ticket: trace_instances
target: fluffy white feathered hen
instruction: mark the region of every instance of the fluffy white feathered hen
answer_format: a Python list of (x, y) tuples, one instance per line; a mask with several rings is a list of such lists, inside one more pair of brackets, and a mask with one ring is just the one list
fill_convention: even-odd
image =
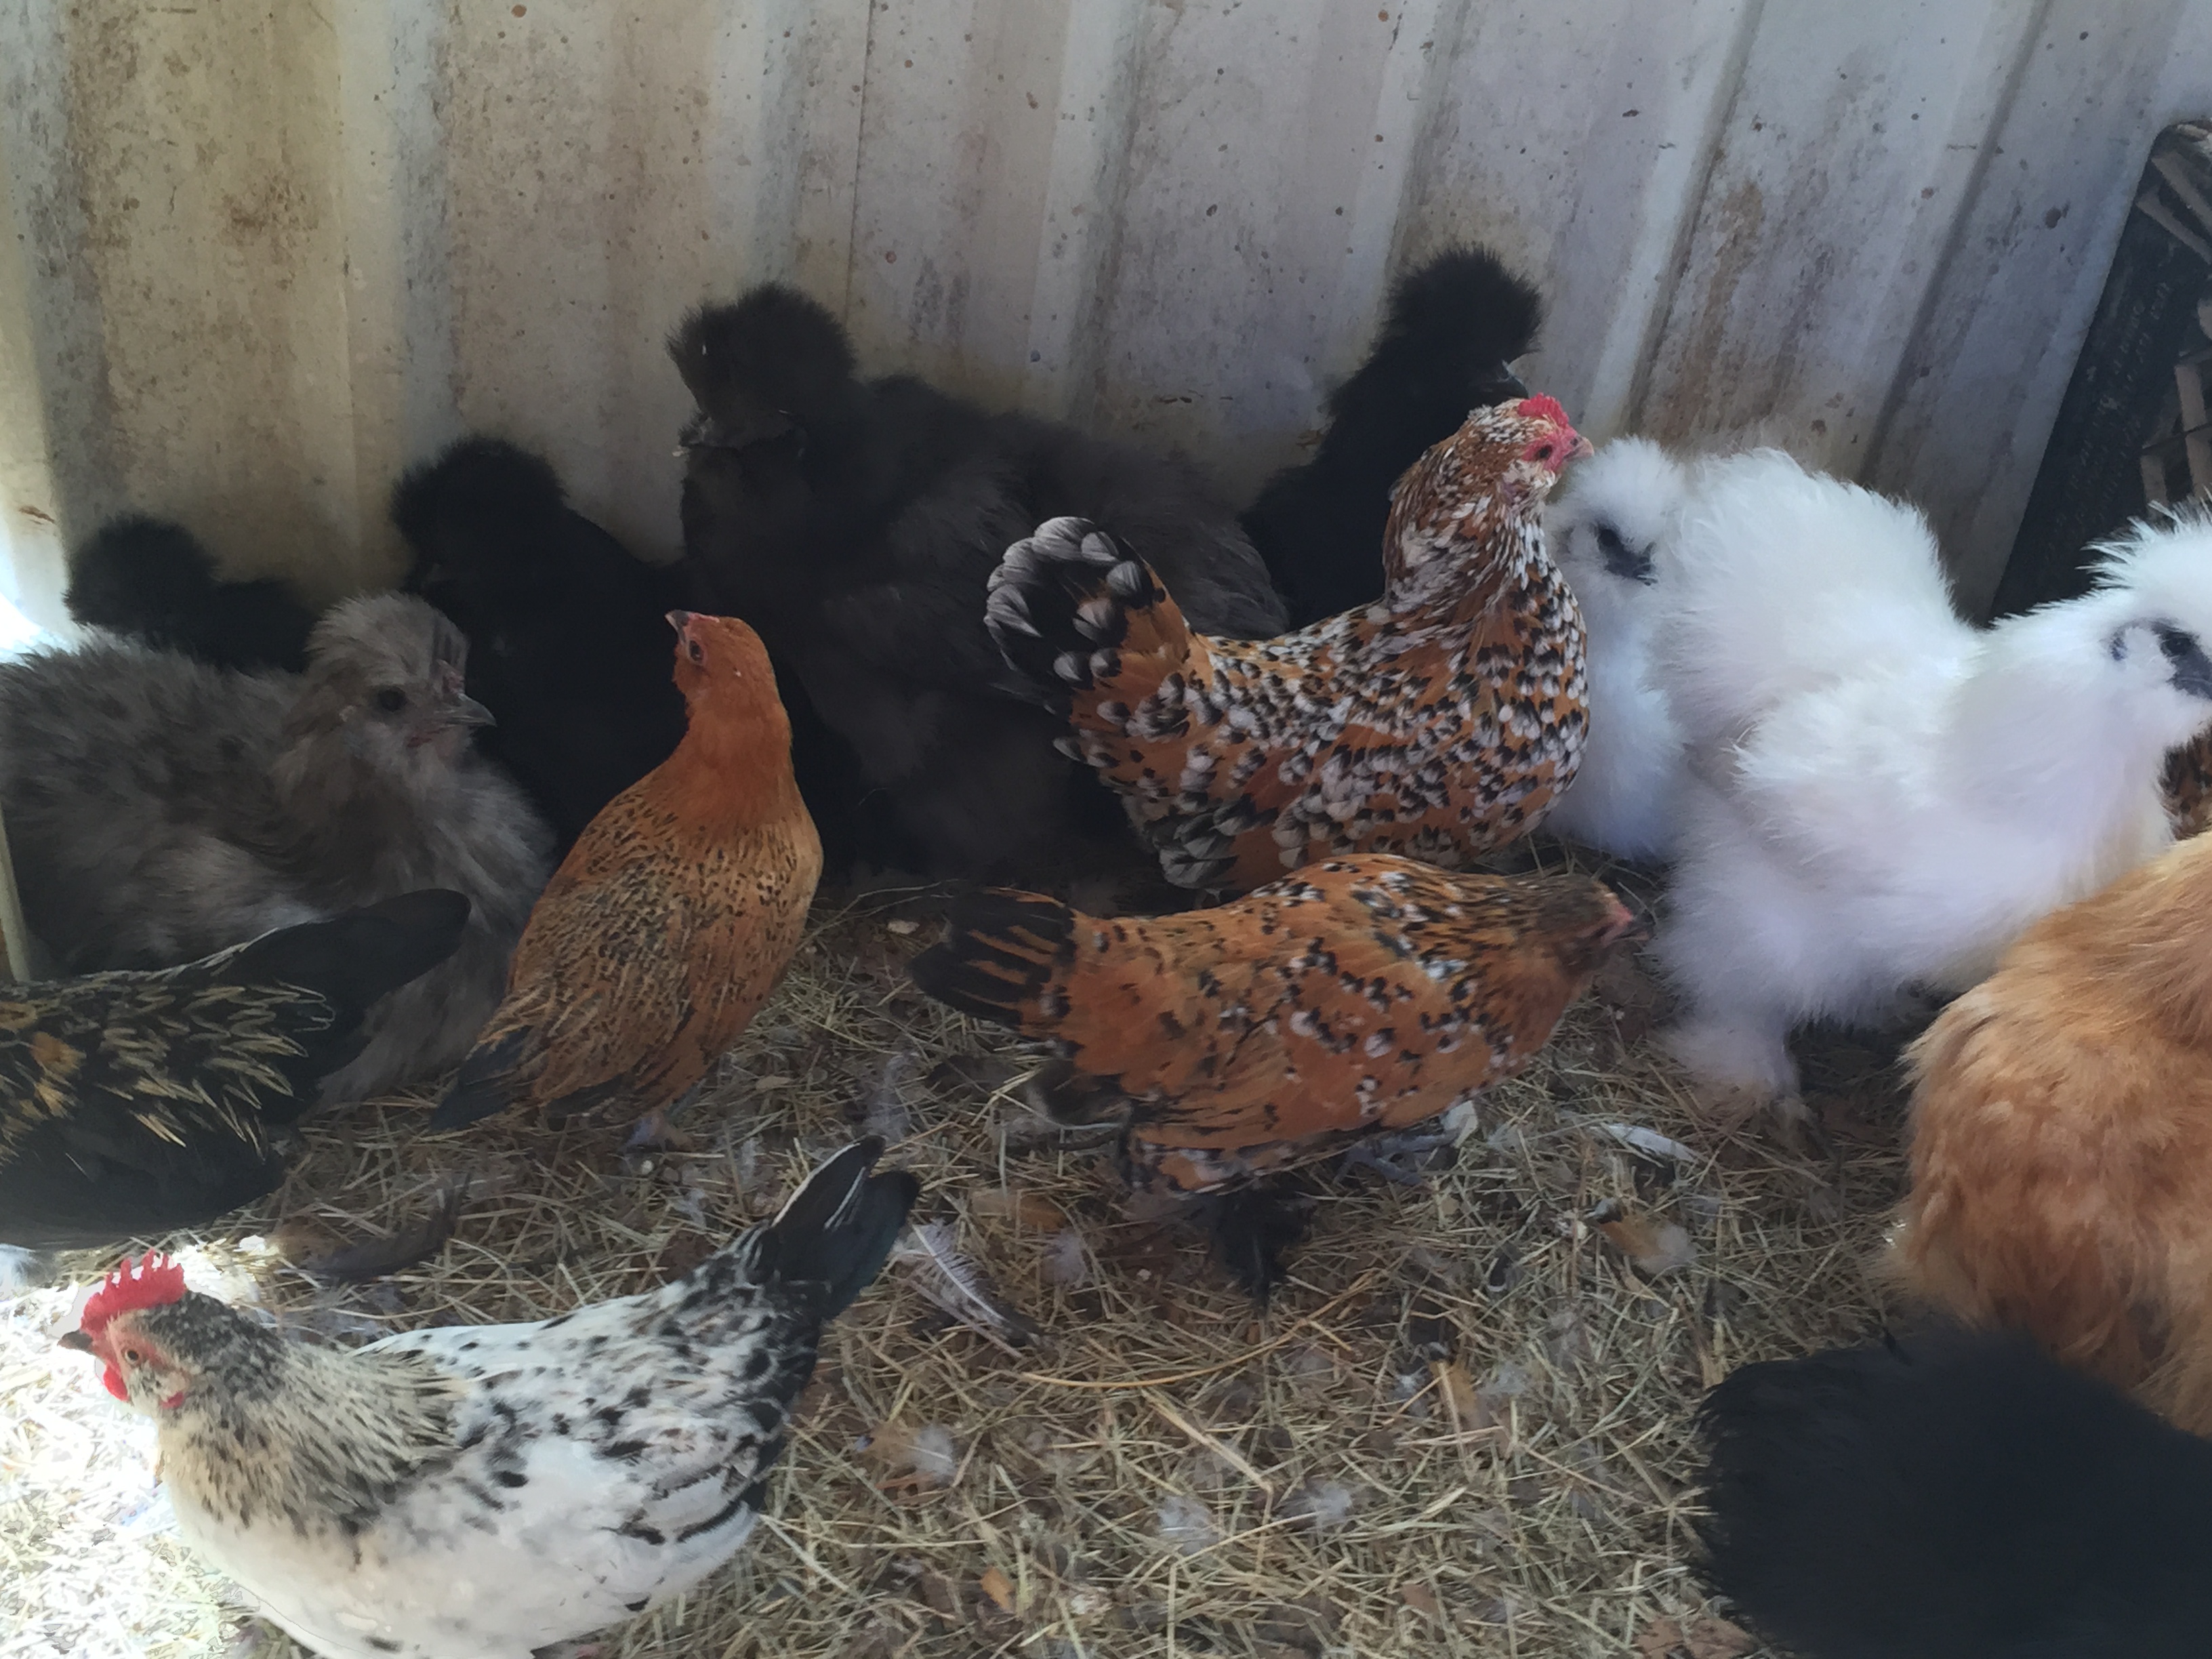
[(1654, 656), (1689, 756), (1671, 912), (1656, 945), (1692, 1006), (1671, 1038), (1676, 1054), (1709, 1086), (1769, 1098), (1796, 1089), (1785, 1037), (1794, 1024), (1821, 1017), (1862, 1024), (1882, 1019), (1910, 986), (1953, 992), (1976, 982), (2025, 926), (2157, 854), (2172, 837), (2158, 788), (2164, 755), (2212, 721), (2212, 526), (2198, 519), (2139, 529), (2107, 550), (2094, 592), (1979, 630), (1957, 617), (1929, 529), (1917, 512), (1764, 450), (1702, 465), (1662, 561), (1668, 599)]
[(1652, 639), (1664, 601), (1662, 544), (1681, 507), (1688, 483), (1686, 468), (1648, 440), (1628, 438), (1611, 442), (1569, 475), (1565, 492), (1546, 507), (1545, 524), (1552, 555), (1576, 595), (1587, 629), (1589, 722), (1578, 771), (1546, 821), (1547, 830), (1601, 851), (1632, 860), (1664, 860), (1673, 852), (1683, 763), (1681, 742), (1663, 692), (1650, 671)]
[(118, 1268), (86, 1304), (79, 1328), (63, 1341), (102, 1360), (108, 1389), (157, 1422), (161, 1471), (182, 1534), (286, 1632), (329, 1659), (518, 1659), (647, 1611), (697, 1583), (743, 1546), (765, 1500), (765, 1474), (783, 1448), (791, 1407), (812, 1372), (820, 1329), (877, 1275), (919, 1190), (906, 1172), (870, 1173), (882, 1143), (863, 1140), (824, 1163), (777, 1215), (663, 1288), (528, 1325), (441, 1328), (387, 1338), (349, 1352), (287, 1341), (221, 1302), (185, 1290), (181, 1269), (149, 1256)]
[(512, 781), (476, 752), (471, 737), (490, 716), (463, 691), (467, 644), (455, 626), (419, 598), (389, 593), (343, 603), (315, 624), (304, 674), (242, 673), (112, 639), (0, 665), (0, 790), (28, 923), (69, 973), (171, 968), (277, 928), (312, 922), (428, 886), (459, 890), (471, 903), (461, 945), (443, 963), (374, 1005), (362, 1054), (324, 1082), (325, 1101), (358, 1099), (455, 1065), (503, 994), (508, 957), (550, 868), (550, 836)]

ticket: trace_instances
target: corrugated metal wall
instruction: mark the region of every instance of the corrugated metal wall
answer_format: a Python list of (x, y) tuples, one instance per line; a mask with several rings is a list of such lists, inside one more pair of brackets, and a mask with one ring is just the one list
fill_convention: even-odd
[(988, 398), (1191, 447), (1243, 487), (1293, 454), (1328, 380), (1354, 362), (1392, 270), (1453, 238), (1486, 240), (1541, 278), (1553, 316), (1530, 375), (1597, 435), (1635, 428), (1673, 439), (1764, 421), (1780, 440), (1930, 506), (1972, 598), (1994, 583), (2151, 137), (2169, 118), (2212, 109), (2212, 0), (207, 0), (170, 5), (0, 0), (0, 183), (15, 234), (0, 251), (0, 483), (9, 581), (34, 615), (57, 616), (60, 545), (126, 505), (180, 516), (240, 568), (289, 570), (323, 596), (392, 574), (381, 501), (398, 467), (466, 427), (489, 427), (550, 449), (582, 506), (648, 553), (672, 549), (679, 387), (659, 341), (689, 304), (786, 276), (842, 310), (871, 367), (911, 367)]

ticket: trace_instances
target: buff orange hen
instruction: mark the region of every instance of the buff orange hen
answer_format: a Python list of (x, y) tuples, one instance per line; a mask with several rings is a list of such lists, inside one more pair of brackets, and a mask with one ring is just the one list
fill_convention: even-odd
[(533, 910), (516, 951), (506, 999), (478, 1038), (433, 1120), (433, 1128), (456, 1127), (523, 1103), (557, 1118), (611, 1103), (653, 1121), (701, 1080), (744, 1029), (776, 984), (797, 947), (821, 866), (821, 844), (793, 779), (790, 730), (764, 648), (750, 628), (739, 620), (676, 611), (676, 680), (688, 703), (688, 731), (672, 757), (615, 799), (586, 827)]

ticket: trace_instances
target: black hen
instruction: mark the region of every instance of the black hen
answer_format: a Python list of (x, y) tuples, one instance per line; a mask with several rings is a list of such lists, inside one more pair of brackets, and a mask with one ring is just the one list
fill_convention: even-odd
[(545, 460), (497, 439), (465, 438), (404, 477), (393, 496), (392, 516), (416, 556), (403, 586), (440, 608), (469, 639), (468, 690), (496, 717), (479, 746), (514, 775), (553, 827), (562, 850), (614, 796), (666, 758), (684, 734), (684, 703), (672, 680), (666, 612), (683, 604), (676, 574), (635, 559), (609, 532), (566, 506), (558, 477)]
[(845, 332), (820, 305), (773, 284), (689, 318), (669, 347), (700, 411), (685, 430), (684, 538), (700, 606), (745, 618), (774, 657), (794, 730), (794, 767), (832, 860), (857, 856), (936, 874), (985, 878), (1063, 871), (1069, 848), (1127, 845), (1116, 809), (1092, 780), (1054, 750), (1065, 725), (1023, 699), (984, 626), (986, 583), (1008, 546), (1055, 514), (1080, 514), (1148, 559), (1197, 629), (1238, 637), (1271, 637), (1285, 626), (1284, 606), (1230, 512), (1189, 466), (1022, 415), (988, 413), (908, 376), (859, 380)]
[(222, 581), (211, 556), (185, 529), (173, 523), (136, 514), (108, 522), (74, 554), (64, 600), (70, 615), (79, 623), (106, 629), (155, 647), (175, 650), (218, 667), (299, 672), (305, 667), (307, 642), (316, 617), (283, 582), (272, 579)]
[(1485, 249), (1460, 247), (1438, 255), (1398, 281), (1382, 328), (1364, 365), (1328, 398), (1328, 426), (1310, 460), (1275, 475), (1243, 518), (1243, 525), (1290, 604), (1291, 625), (1301, 627), (1370, 603), (1382, 593), (1382, 545), (1390, 495), (1398, 479), (1428, 449), (1455, 431), (1473, 410), (1528, 394), (1507, 365), (1530, 348), (1542, 314), (1539, 294)]
[(1938, 1330), (1905, 1343), (1745, 1366), (1711, 1393), (1699, 1419), (1711, 1455), (1706, 1475), (1705, 1576), (1762, 1634), (1807, 1659), (2045, 1659), (2091, 1655), (2156, 1659), (2204, 1653), (2212, 1606), (2212, 1446), (2172, 1427), (2104, 1383), (2061, 1367), (2022, 1335)]
[(318, 1081), (357, 1056), (367, 1041), (363, 1016), (371, 1004), (447, 958), (459, 944), (471, 906), (459, 892), (425, 889), (325, 921), (287, 927), (180, 967), (7, 988), (0, 995), (0, 1243), (42, 1249), (88, 1247), (203, 1223), (258, 1199), (282, 1182), (285, 1163), (270, 1144), (270, 1130), (290, 1125), (316, 1100)]

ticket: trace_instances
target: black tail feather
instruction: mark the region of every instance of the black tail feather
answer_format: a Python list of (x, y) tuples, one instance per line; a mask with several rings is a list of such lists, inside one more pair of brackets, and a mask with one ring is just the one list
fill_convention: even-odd
[(1710, 1394), (1698, 1417), (1708, 1453), (1704, 1574), (1764, 1635), (1812, 1659), (2022, 1659), (2030, 1655), (2178, 1656), (2203, 1652), (2212, 1609), (2212, 1446), (2172, 1427), (2105, 1384), (2059, 1366), (2021, 1335), (1936, 1330), (1902, 1343), (1745, 1366)]
[(1062, 714), (1068, 710), (1070, 688), (1084, 689), (1118, 671), (1117, 652), (1128, 637), (1130, 611), (1164, 603), (1169, 596), (1147, 566), (1125, 554), (1109, 536), (1083, 518), (1064, 517), (1046, 521), (1030, 536), (1011, 545), (987, 584), (986, 623), (1012, 675), (1006, 689)]
[(817, 1284), (827, 1287), (820, 1315), (825, 1321), (842, 1312), (880, 1273), (921, 1189), (918, 1180), (908, 1170), (871, 1173), (884, 1146), (880, 1139), (870, 1137), (849, 1145), (816, 1170), (763, 1231), (758, 1241), (761, 1266), (785, 1282)]
[(514, 1102), (514, 1068), (529, 1048), (533, 1032), (523, 1026), (491, 1042), (479, 1040), (463, 1061), (426, 1127), (430, 1133), (440, 1133), (463, 1128), (507, 1109)]
[(1008, 889), (983, 889), (958, 895), (949, 908), (945, 938), (914, 959), (908, 972), (923, 993), (970, 1017), (1019, 1028), (1025, 1025), (1057, 975), (1072, 957), (1075, 912), (1064, 902), (1042, 895)]
[(470, 900), (459, 892), (425, 888), (326, 920), (277, 930), (246, 945), (225, 967), (222, 976), (234, 983), (288, 983), (312, 989), (358, 1012), (440, 963), (459, 946), (471, 911)]
[(283, 583), (272, 579), (222, 581), (211, 555), (181, 526), (139, 514), (111, 520), (76, 550), (71, 561), (71, 580), (64, 599), (73, 619), (118, 633), (159, 648), (180, 651), (217, 666), (249, 671), (271, 669), (298, 672), (305, 666), (307, 641), (315, 617)]

